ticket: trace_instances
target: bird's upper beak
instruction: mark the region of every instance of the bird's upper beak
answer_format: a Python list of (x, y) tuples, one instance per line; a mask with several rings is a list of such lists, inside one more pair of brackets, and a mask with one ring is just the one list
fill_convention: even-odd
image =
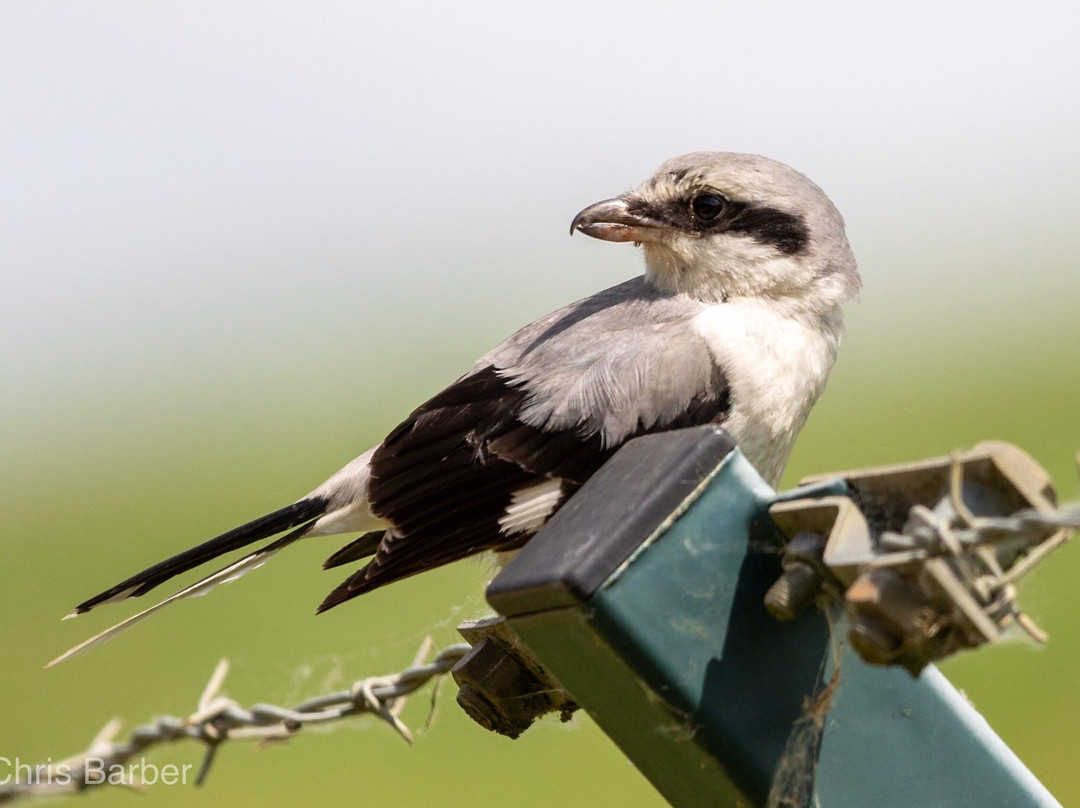
[(575, 215), (570, 227), (571, 236), (577, 230), (595, 238), (618, 242), (644, 242), (659, 241), (672, 227), (637, 210), (632, 211), (628, 199), (624, 196), (595, 203)]

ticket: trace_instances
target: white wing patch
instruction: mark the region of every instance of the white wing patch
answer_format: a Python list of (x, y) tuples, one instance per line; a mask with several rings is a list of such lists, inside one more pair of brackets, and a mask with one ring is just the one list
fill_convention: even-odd
[(501, 531), (507, 535), (536, 532), (543, 526), (559, 505), (563, 497), (561, 480), (549, 479), (534, 485), (515, 491), (512, 495), (511, 502), (499, 522)]

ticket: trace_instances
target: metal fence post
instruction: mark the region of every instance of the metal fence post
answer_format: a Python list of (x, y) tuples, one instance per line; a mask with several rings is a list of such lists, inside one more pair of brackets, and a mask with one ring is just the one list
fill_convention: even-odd
[[(864, 808), (868, 806), (1058, 806), (1056, 802), (956, 690), (932, 667), (916, 679), (901, 669), (870, 668), (852, 652), (841, 655), (837, 690), (829, 688), (833, 667), (829, 628), (823, 615), (812, 609), (790, 623), (778, 623), (765, 610), (762, 597), (779, 573), (779, 552), (766, 510), (779, 496), (761, 479), (721, 428), (705, 427), (637, 439), (622, 449), (551, 521), (489, 586), (488, 600), (530, 650), (672, 804), (678, 806), (821, 805), (825, 808)], [(840, 493), (843, 483), (821, 486), (820, 493)]]

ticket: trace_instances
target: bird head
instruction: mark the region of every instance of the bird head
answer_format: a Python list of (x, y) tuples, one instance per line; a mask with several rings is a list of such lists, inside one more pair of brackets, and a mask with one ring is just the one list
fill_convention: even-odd
[(761, 156), (718, 152), (696, 152), (669, 160), (645, 183), (623, 195), (588, 206), (575, 217), (570, 228), (602, 240), (633, 242), (644, 248), (647, 280), (662, 291), (714, 302), (747, 296), (782, 301), (793, 309), (822, 314), (857, 295), (860, 282), (855, 260), (848, 244), (841, 215), (821, 189), (802, 174), (785, 165)]

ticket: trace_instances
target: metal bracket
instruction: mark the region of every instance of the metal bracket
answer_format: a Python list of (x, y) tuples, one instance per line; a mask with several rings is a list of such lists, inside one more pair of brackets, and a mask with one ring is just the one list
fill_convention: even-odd
[(473, 647), (457, 664), (451, 672), (459, 687), (457, 702), (468, 716), (486, 729), (513, 739), (526, 730), (538, 717), (557, 711), (565, 723), (579, 707), (566, 692), (557, 684), (536, 657), (509, 628), (503, 617), (489, 617), (463, 623), (457, 630)]
[[(901, 665), (914, 675), (931, 662), (992, 641), (1014, 622), (1041, 642), (1046, 636), (1018, 609), (1014, 581), (1068, 537), (1068, 532), (1040, 521), (1037, 515), (1054, 513), (1054, 492), (1047, 475), (1030, 456), (1008, 443), (986, 442), (965, 453), (926, 461), (817, 476), (803, 482), (813, 483), (837, 477), (846, 483), (850, 497), (780, 502), (770, 507), (770, 514), (787, 538), (783, 560), (784, 572), (766, 595), (766, 606), (777, 619), (788, 620), (820, 595), (843, 603), (849, 619), (851, 644), (868, 663)], [(1019, 512), (1036, 518), (1002, 521)]]

